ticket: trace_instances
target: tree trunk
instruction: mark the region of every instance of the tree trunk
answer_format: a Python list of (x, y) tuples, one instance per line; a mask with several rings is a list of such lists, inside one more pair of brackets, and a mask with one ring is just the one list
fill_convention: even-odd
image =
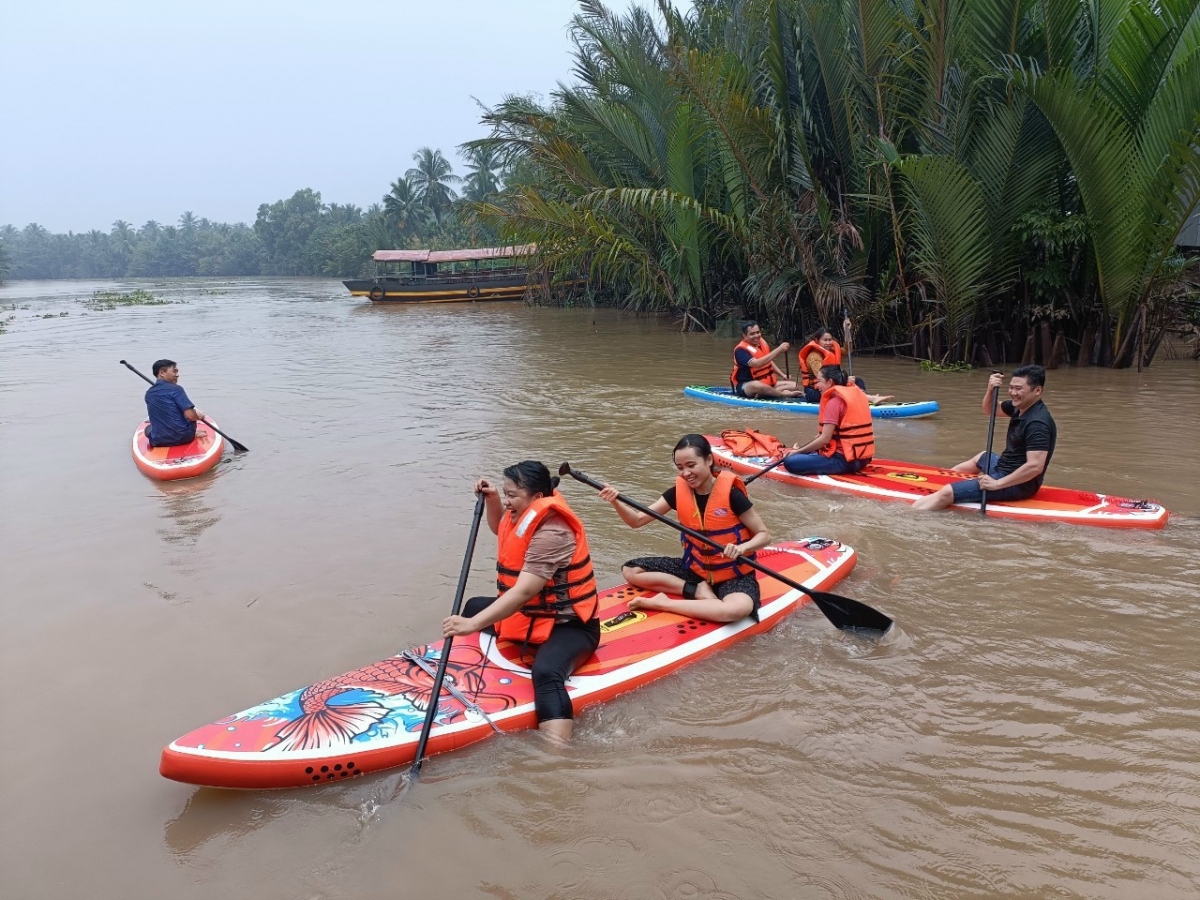
[(976, 348), (976, 357), (979, 367), (990, 369), (994, 367), (994, 363), (986, 342), (980, 342)]
[(1133, 364), (1133, 358), (1141, 329), (1142, 309), (1141, 306), (1129, 326), (1110, 364), (1111, 368), (1127, 368)]
[(1103, 367), (1107, 367), (1111, 365), (1113, 356), (1112, 353), (1112, 330), (1105, 321), (1097, 335), (1097, 350), (1094, 364)]
[(1025, 347), (1022, 356), (1020, 366), (1030, 365), (1033, 362), (1035, 350), (1035, 333), (1031, 331), (1026, 341)]
[(1143, 371), (1146, 352), (1146, 337), (1147, 327), (1148, 305), (1143, 303), (1141, 310), (1137, 356), (1137, 370), (1139, 374)]
[(1052, 351), (1051, 330), (1049, 321), (1043, 321), (1038, 329), (1040, 333), (1040, 355), (1041, 363), (1048, 368), (1056, 368), (1051, 359), (1052, 355)]
[(1167, 332), (1167, 328), (1164, 326), (1158, 329), (1145, 352), (1144, 363), (1144, 367), (1149, 367), (1161, 344)]
[(914, 358), (923, 359), (928, 358), (926, 352), (926, 330), (921, 326), (917, 326), (912, 329), (911, 333)]
[(1087, 326), (1084, 331), (1078, 359), (1079, 365), (1093, 365), (1092, 357), (1095, 345), (1095, 329), (1091, 326)]
[(1049, 356), (1049, 362), (1047, 368), (1052, 369), (1056, 369), (1063, 363), (1066, 352), (1066, 342), (1063, 333), (1060, 331), (1055, 338)]
[(994, 367), (996, 358), (999, 358), (994, 332), (989, 328), (982, 349), (985, 356), (987, 367)]

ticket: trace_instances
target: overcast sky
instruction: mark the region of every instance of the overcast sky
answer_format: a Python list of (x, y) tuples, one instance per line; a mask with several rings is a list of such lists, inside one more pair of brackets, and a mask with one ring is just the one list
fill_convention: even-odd
[(572, 75), (566, 26), (578, 7), (573, 0), (106, 0), (11, 0), (0, 20), (0, 225), (36, 222), (55, 232), (109, 229), (113, 221), (175, 223), (185, 209), (215, 221), (252, 223), (259, 203), (277, 201), (307, 186), (319, 191), (324, 201), (367, 205), (380, 199), (422, 145), (441, 149), (460, 171), (455, 145), (484, 134), (474, 98), (490, 106), (509, 93), (547, 94)]

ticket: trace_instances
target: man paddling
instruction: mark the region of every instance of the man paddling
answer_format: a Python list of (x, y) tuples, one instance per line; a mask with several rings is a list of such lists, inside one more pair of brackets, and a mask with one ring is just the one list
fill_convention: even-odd
[[(1037, 364), (1016, 368), (1011, 377), (1008, 390), (1010, 398), (999, 405), (999, 411), (1010, 419), (1005, 450), (1002, 455), (984, 451), (954, 467), (955, 471), (976, 474), (977, 478), (958, 481), (944, 486), (936, 492), (919, 499), (913, 504), (913, 509), (928, 510), (942, 509), (954, 503), (980, 503), (985, 490), (989, 502), (1023, 500), (1032, 497), (1041, 486), (1056, 443), (1057, 431), (1055, 422), (1041, 398), (1045, 381), (1045, 369)], [(990, 415), (993, 408), (993, 395), (1003, 384), (1003, 373), (991, 374), (982, 404), (983, 411)]]
[(784, 373), (774, 362), (774, 358), (790, 350), (790, 344), (785, 341), (772, 351), (762, 336), (761, 326), (751, 320), (742, 326), (742, 340), (734, 349), (734, 364), (730, 379), (735, 394), (748, 398), (775, 398), (796, 397), (803, 393), (797, 389), (796, 382), (785, 379)]
[(196, 423), (204, 418), (203, 413), (196, 409), (184, 390), (178, 383), (179, 372), (176, 362), (168, 359), (160, 359), (153, 364), (152, 370), (157, 381), (146, 391), (145, 398), (150, 425), (146, 428), (146, 436), (151, 447), (165, 447), (186, 445), (195, 439)]

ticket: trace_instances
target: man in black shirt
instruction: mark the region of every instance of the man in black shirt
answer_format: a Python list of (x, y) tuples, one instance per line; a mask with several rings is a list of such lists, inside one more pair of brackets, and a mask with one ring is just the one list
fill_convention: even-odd
[[(1055, 422), (1041, 399), (1045, 381), (1045, 370), (1042, 366), (1028, 365), (1014, 370), (1009, 386), (1009, 399), (1000, 404), (999, 411), (1010, 419), (1004, 453), (999, 455), (985, 451), (955, 466), (955, 471), (977, 474), (977, 478), (958, 481), (916, 501), (914, 509), (937, 510), (953, 504), (980, 503), (985, 490), (989, 501), (1023, 500), (1033, 496), (1042, 485), (1045, 472), (1055, 449), (1057, 433)], [(1003, 375), (995, 372), (990, 378), (982, 404), (984, 411), (991, 414), (994, 393), (1002, 386)]]

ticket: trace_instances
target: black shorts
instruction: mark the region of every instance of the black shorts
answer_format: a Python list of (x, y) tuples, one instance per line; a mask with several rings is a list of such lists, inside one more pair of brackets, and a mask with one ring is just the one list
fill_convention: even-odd
[[(646, 557), (629, 560), (623, 565), (639, 567), (646, 571), (666, 574), (681, 578), (687, 583), (698, 584), (705, 579), (686, 566), (681, 558), (673, 557)], [(746, 593), (753, 601), (753, 613), (756, 618), (760, 605), (760, 591), (756, 574), (752, 572), (711, 585), (720, 599), (734, 593)]]

